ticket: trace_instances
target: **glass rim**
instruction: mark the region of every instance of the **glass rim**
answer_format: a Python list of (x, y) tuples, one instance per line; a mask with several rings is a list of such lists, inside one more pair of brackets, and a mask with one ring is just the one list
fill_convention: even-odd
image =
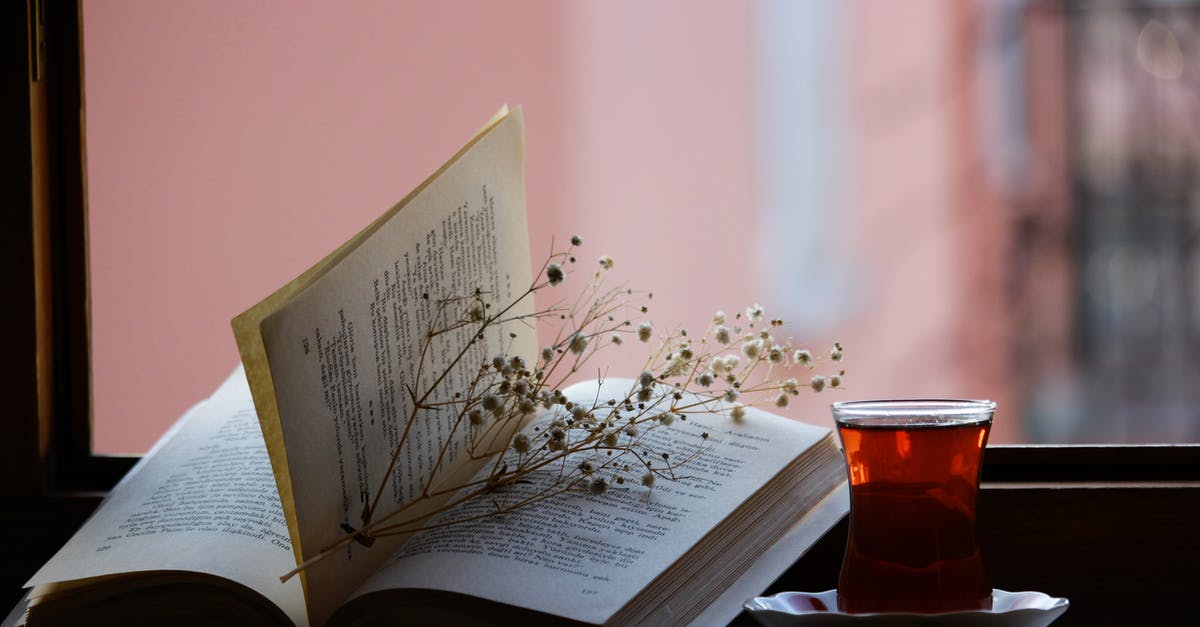
[(939, 419), (952, 419), (956, 422), (981, 422), (992, 418), (997, 407), (994, 401), (983, 399), (957, 399), (932, 398), (928, 399), (889, 399), (838, 401), (831, 404), (831, 408), (835, 421), (870, 422), (881, 419), (902, 420)]

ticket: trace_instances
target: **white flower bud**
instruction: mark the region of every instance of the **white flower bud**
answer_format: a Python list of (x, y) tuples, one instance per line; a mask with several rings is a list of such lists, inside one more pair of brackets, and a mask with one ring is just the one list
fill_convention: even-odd
[(569, 343), (569, 349), (572, 354), (579, 355), (586, 351), (589, 343), (588, 338), (580, 332), (577, 332), (571, 336)]

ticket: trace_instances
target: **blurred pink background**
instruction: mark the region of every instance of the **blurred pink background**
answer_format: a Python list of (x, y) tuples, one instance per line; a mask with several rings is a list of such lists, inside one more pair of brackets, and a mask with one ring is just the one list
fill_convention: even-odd
[[(655, 323), (701, 327), (717, 307), (733, 312), (759, 301), (775, 316), (790, 278), (760, 270), (755, 257), (761, 231), (755, 182), (753, 4), (721, 2), (405, 2), (323, 3), (159, 2), (140, 0), (85, 5), (86, 74), (94, 345), (95, 447), (98, 452), (141, 452), (191, 404), (205, 397), (238, 361), (228, 320), (297, 274), (397, 200), (440, 164), (503, 102), (523, 106), (527, 121), (529, 221), (536, 259), (553, 236), (584, 235), (587, 255), (614, 254), (620, 276), (656, 293)], [(862, 304), (877, 315), (865, 324), (860, 314), (815, 329), (789, 329), (821, 351), (838, 338), (847, 346), (848, 390), (837, 397), (935, 394), (1002, 397), (1004, 391), (951, 364), (962, 350), (946, 321), (959, 313), (961, 255), (948, 236), (915, 246), (908, 236), (953, 207), (953, 197), (919, 189), (946, 176), (956, 156), (944, 145), (952, 127), (939, 110), (929, 110), (856, 148), (855, 179), (871, 182), (853, 190), (859, 216), (839, 232), (796, 234), (797, 246), (816, 238), (835, 240), (866, 267), (882, 264), (897, 272)], [(863, 47), (827, 51), (832, 58), (851, 55), (851, 112), (869, 116), (877, 93), (898, 77), (919, 82), (918, 99), (951, 74), (942, 22), (954, 16), (944, 3), (923, 2), (902, 11), (887, 3), (855, 6)], [(797, 404), (790, 414), (814, 422), (828, 421), (825, 394)]]
[[(654, 323), (701, 329), (718, 307), (732, 313), (756, 301), (791, 323), (787, 331), (818, 353), (839, 339), (846, 347), (847, 390), (804, 396), (787, 414), (825, 425), (831, 400), (872, 397), (988, 397), (1000, 402), (992, 443), (1031, 438), (1021, 415), (1038, 399), (1051, 398), (1051, 414), (1067, 406), (1039, 382), (1072, 360), (1075, 258), (1065, 254), (1064, 234), (1043, 254), (1027, 253), (1023, 227), (1046, 223), (1051, 234), (1069, 231), (1068, 150), (1062, 19), (961, 2), (618, 1), (270, 2), (122, 0), (84, 3), (94, 362), (95, 450), (104, 453), (142, 452), (190, 405), (207, 396), (238, 362), (229, 320), (313, 263), (399, 199), (447, 158), (503, 103), (523, 106), (527, 125), (527, 182), (534, 260), (574, 233), (584, 236), (583, 261), (611, 253), (618, 278), (655, 293)], [(1020, 32), (1020, 55), (1007, 54), (996, 29), (1006, 25)], [(642, 359), (627, 350), (613, 371), (632, 370)], [(1024, 92), (1001, 80), (1017, 70)], [(1004, 166), (1014, 150), (1022, 155), (1017, 169)]]

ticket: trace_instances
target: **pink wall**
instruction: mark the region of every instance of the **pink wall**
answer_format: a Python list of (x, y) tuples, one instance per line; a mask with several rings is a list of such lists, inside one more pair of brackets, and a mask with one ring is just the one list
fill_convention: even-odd
[(990, 440), (993, 444), (1023, 440), (1013, 372), (1013, 313), (1006, 282), (1011, 271), (1009, 210), (981, 184), (974, 88), (978, 78), (971, 19), (976, 16), (970, 5), (936, 0), (921, 0), (903, 3), (856, 2), (849, 5), (852, 124), (853, 181), (852, 224), (843, 240), (863, 269), (862, 302), (838, 332), (854, 356), (848, 393), (856, 398), (985, 397), (999, 402)]
[[(570, 200), (569, 227), (589, 236), (588, 260), (609, 253), (617, 259), (612, 278), (655, 293), (650, 316), (656, 325), (703, 330), (717, 308), (737, 311), (751, 303), (757, 288), (747, 248), (756, 223), (751, 163), (752, 116), (749, 4), (724, 2), (646, 2), (628, 1), (575, 3), (567, 25), (572, 53), (566, 104), (571, 116), (566, 186)], [(624, 350), (604, 360), (618, 373), (635, 371), (646, 357), (643, 350)]]
[[(406, 193), (458, 147), (502, 103), (522, 104), (526, 112), (530, 222), (535, 258), (546, 249), (551, 236), (585, 235), (587, 259), (610, 253), (635, 284), (659, 292), (656, 320), (700, 325), (716, 306), (741, 308), (755, 291), (738, 248), (751, 227), (747, 9), (738, 3), (642, 2), (382, 2), (332, 3), (156, 2), (154, 0), (86, 3), (85, 22), (94, 348), (95, 447), (98, 452), (143, 451), (187, 406), (207, 395), (238, 361), (228, 320), (312, 263)], [(702, 268), (697, 264), (713, 251), (728, 249), (728, 263)], [(698, 229), (699, 216), (710, 216), (719, 228)]]
[[(374, 2), (338, 3), (155, 2), (147, 1), (89, 3), (84, 7), (94, 348), (95, 450), (102, 452), (142, 451), (189, 405), (207, 395), (238, 362), (228, 320), (301, 271), (401, 197), (443, 161), (502, 103), (523, 104), (528, 118), (529, 198), (534, 213), (563, 205), (562, 5), (552, 2)], [(553, 223), (534, 220), (534, 238), (545, 239)]]

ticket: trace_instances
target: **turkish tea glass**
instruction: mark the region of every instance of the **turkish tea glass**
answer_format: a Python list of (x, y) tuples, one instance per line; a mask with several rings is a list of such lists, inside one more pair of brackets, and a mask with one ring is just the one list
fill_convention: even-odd
[(976, 508), (981, 457), (991, 426), (996, 403), (977, 400), (889, 400), (837, 402), (831, 408), (843, 446), (849, 480), (851, 503), (848, 540), (838, 583), (839, 609), (851, 613), (882, 612), (936, 613), (991, 608), (991, 587), (981, 559), (976, 530)]

